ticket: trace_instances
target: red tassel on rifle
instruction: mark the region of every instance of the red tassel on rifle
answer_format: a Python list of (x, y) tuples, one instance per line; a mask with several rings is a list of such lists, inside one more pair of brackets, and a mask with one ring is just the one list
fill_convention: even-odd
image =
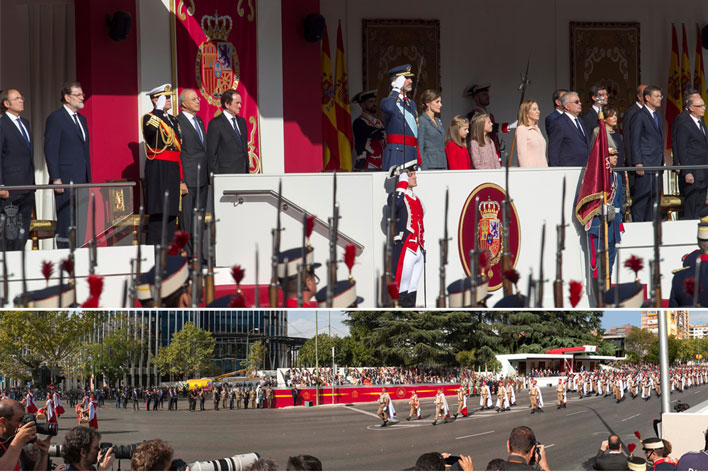
[(350, 273), (351, 273), (353, 266), (355, 262), (356, 252), (356, 246), (353, 244), (348, 244), (345, 248), (344, 260), (345, 264), (348, 268)]
[(634, 450), (636, 449), (636, 445), (634, 443), (630, 443), (627, 447), (630, 453), (630, 455), (633, 454)]
[(569, 299), (572, 307), (576, 307), (579, 302), (581, 298), (583, 286), (581, 282), (571, 280), (569, 283), (570, 295)]
[(306, 238), (310, 238), (314, 228), (315, 218), (314, 214), (306, 217)]
[(52, 275), (54, 271), (54, 263), (50, 261), (43, 261), (42, 264), (41, 271), (47, 283), (48, 283), (50, 278)]
[(641, 435), (639, 431), (634, 431), (634, 435), (638, 438), (637, 439), (641, 441)]
[(508, 270), (503, 273), (503, 277), (510, 281), (510, 282), (515, 285), (519, 282), (520, 277), (519, 273), (514, 269), (509, 269), (511, 270)]
[(398, 288), (395, 283), (390, 283), (387, 285), (387, 289), (389, 294), (392, 299), (397, 300), (398, 298), (399, 293)]
[(177, 231), (174, 235), (173, 241), (169, 245), (168, 251), (169, 255), (174, 256), (178, 255), (184, 248), (190, 239), (190, 235), (185, 231)]
[(239, 285), (243, 279), (245, 275), (245, 269), (244, 269), (239, 265), (234, 265), (231, 269), (231, 273), (232, 277), (238, 286)]
[(99, 301), (103, 288), (103, 277), (95, 275), (89, 275), (88, 279), (90, 294), (89, 298), (80, 306), (83, 308), (99, 308)]
[(73, 260), (71, 258), (67, 258), (61, 262), (61, 267), (59, 267), (63, 270), (70, 276), (73, 274), (74, 266)]
[(634, 255), (633, 254), (630, 258), (626, 259), (624, 263), (624, 267), (629, 269), (635, 272), (635, 277), (637, 276), (638, 272), (642, 270), (644, 266), (643, 263), (643, 259)]

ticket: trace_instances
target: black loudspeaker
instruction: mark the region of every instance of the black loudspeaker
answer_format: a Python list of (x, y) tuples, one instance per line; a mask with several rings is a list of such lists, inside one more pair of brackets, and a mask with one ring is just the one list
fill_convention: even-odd
[(318, 14), (310, 14), (305, 18), (304, 23), (304, 36), (306, 41), (311, 42), (320, 42), (323, 36), (325, 25), (325, 19), (322, 15)]
[(132, 23), (132, 17), (130, 13), (123, 11), (118, 11), (111, 15), (107, 15), (108, 34), (113, 41), (120, 42), (126, 40), (130, 32)]

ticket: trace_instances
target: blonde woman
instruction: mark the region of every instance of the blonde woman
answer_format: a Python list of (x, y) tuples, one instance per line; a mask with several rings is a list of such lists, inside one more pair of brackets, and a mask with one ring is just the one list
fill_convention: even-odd
[(500, 168), (500, 162), (493, 142), (490, 136), (493, 128), (493, 125), (489, 114), (477, 114), (471, 119), (470, 126), (471, 137), (470, 142), (470, 153), (472, 164), (474, 169), (496, 169)]
[(541, 112), (537, 102), (531, 100), (523, 102), (520, 108), (518, 118), (518, 127), (516, 131), (516, 142), (519, 167), (548, 167), (546, 153), (547, 143), (538, 126)]
[(469, 133), (469, 121), (461, 115), (457, 115), (452, 120), (448, 129), (446, 139), (445, 152), (447, 160), (448, 169), (453, 170), (460, 170), (471, 169), (471, 164), (469, 152), (466, 144), (466, 140)]

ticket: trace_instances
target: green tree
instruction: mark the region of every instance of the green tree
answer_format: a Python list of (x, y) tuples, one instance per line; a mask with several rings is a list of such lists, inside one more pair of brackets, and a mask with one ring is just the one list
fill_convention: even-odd
[(139, 327), (128, 323), (128, 317), (119, 315), (109, 319), (100, 320), (105, 323), (105, 334), (101, 342), (91, 346), (91, 355), (95, 360), (95, 371), (100, 374), (112, 385), (128, 374), (131, 364), (138, 364), (141, 353), (146, 353), (146, 344), (140, 340)]
[(462, 351), (458, 352), (455, 357), (460, 366), (466, 368), (474, 366), (476, 363), (476, 358), (475, 351), (473, 348), (472, 350)]
[(192, 323), (186, 323), (180, 332), (175, 332), (169, 345), (160, 349), (153, 361), (161, 375), (172, 374), (183, 380), (196, 377), (204, 373), (213, 372), (213, 355), (215, 347), (215, 339), (210, 332), (199, 329)]
[(318, 361), (320, 366), (330, 366), (332, 363), (332, 347), (335, 347), (335, 362), (339, 365), (349, 365), (345, 362), (348, 355), (343, 348), (346, 344), (343, 339), (338, 337), (331, 337), (326, 334), (319, 334), (318, 336), (308, 339), (298, 353), (298, 359), (300, 364), (307, 367), (314, 367)]
[(85, 313), (78, 313), (63, 311), (6, 311), (0, 314), (0, 356), (3, 360), (0, 370), (7, 377), (22, 379), (32, 378), (37, 382), (41, 367), (48, 367), (53, 373), (59, 371), (62, 365), (76, 354), (87, 341), (86, 337), (93, 325), (97, 312)]
[(264, 343), (261, 339), (250, 346), (248, 356), (246, 361), (247, 371), (249, 374), (258, 370), (262, 367), (264, 358), (266, 351)]
[(645, 329), (640, 329), (636, 328), (631, 330), (631, 331), (625, 340), (625, 345), (628, 357), (634, 361), (648, 361), (647, 357), (651, 352), (653, 347), (657, 346), (657, 353), (658, 351), (658, 339), (656, 335)]

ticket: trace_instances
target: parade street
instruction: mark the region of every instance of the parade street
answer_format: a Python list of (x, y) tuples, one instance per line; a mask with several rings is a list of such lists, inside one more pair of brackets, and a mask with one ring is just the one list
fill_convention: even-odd
[[(611, 431), (619, 435), (624, 443), (638, 443), (633, 431), (639, 431), (644, 439), (653, 436), (652, 421), (659, 418), (660, 401), (654, 396), (649, 401), (627, 398), (618, 405), (612, 397), (587, 397), (579, 401), (576, 394), (569, 392), (567, 409), (555, 409), (555, 390), (543, 388), (544, 413), (529, 414), (528, 391), (517, 392), (517, 404), (508, 412), (498, 413), (493, 410), (478, 411), (479, 397), (469, 398), (469, 406), (475, 411), (473, 415), (433, 426), (434, 412), (433, 398), (422, 399), (422, 420), (406, 421), (408, 401), (394, 401), (398, 417), (386, 428), (381, 428), (374, 402), (335, 406), (304, 407), (264, 410), (226, 410), (189, 413), (185, 400), (180, 400), (178, 411), (150, 411), (116, 410), (109, 401), (99, 411), (99, 427), (105, 441), (120, 445), (161, 437), (174, 447), (176, 457), (188, 462), (217, 459), (241, 453), (256, 452), (285, 466), (290, 455), (311, 454), (321, 459), (325, 470), (400, 470), (411, 467), (420, 454), (435, 451), (472, 456), (476, 470), (483, 470), (490, 459), (507, 457), (505, 444), (512, 427), (525, 424), (533, 429), (539, 442), (547, 447), (549, 464), (553, 470), (592, 469), (591, 459)], [(708, 399), (708, 388), (701, 386), (671, 395), (672, 405), (680, 400), (692, 406)], [(63, 415), (59, 422), (60, 434), (51, 442), (59, 444), (67, 430), (76, 424), (73, 416)], [(452, 414), (457, 410), (456, 398), (447, 395)], [(125, 459), (119, 467), (126, 470), (128, 463)], [(62, 458), (51, 458), (56, 463), (62, 463)]]

